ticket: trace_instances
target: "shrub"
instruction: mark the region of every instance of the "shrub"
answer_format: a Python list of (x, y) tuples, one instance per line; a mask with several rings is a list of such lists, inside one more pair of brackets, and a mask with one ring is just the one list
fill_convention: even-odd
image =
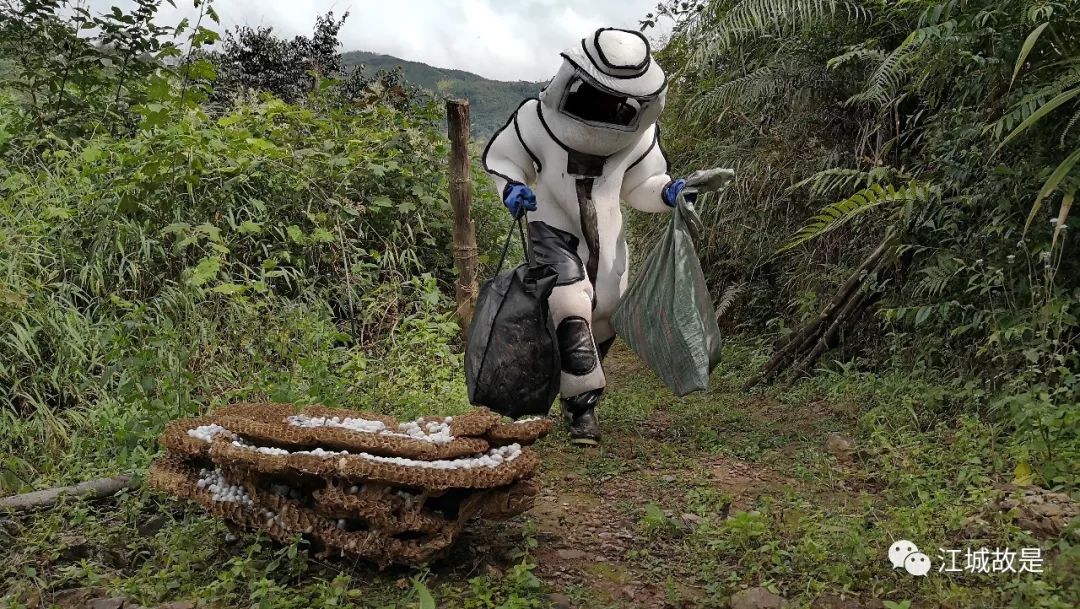
[[(146, 465), (163, 422), (235, 399), (319, 402), (408, 413), (437, 408), (450, 412), (465, 405), (459, 379), (458, 331), (446, 293), (452, 276), (450, 208), (445, 194), (446, 148), (435, 103), (386, 88), (387, 79), (341, 81), (316, 74), (310, 92), (291, 92), (293, 104), (258, 90), (211, 105), (214, 65), (199, 49), (218, 35), (197, 23), (182, 45), (167, 41), (161, 30), (139, 25), (157, 10), (155, 1), (138, 4), (139, 15), (59, 17), (62, 2), (7, 5), (0, 57), (36, 51), (53, 60), (65, 49), (76, 63), (55, 65), (24, 57), (0, 92), (0, 445), (4, 448), (0, 489), (27, 486), (36, 477), (73, 479)], [(78, 38), (79, 23), (125, 22), (133, 18), (132, 32), (101, 31), (94, 35), (121, 37), (102, 48), (103, 38)], [(116, 69), (122, 49), (137, 49), (138, 70)], [(332, 55), (337, 41), (319, 39), (319, 57)], [(175, 51), (183, 46), (191, 52), (178, 62)]]
[(1077, 144), (1076, 115), (1077, 2), (1005, 1), (936, 2), (707, 0), (662, 3), (659, 14), (677, 17), (674, 35), (659, 59), (682, 78), (671, 94), (667, 142), (676, 167), (734, 166), (740, 178), (721, 200), (700, 205), (705, 221), (715, 227), (699, 247), (706, 273), (718, 292), (728, 285), (747, 284), (739, 309), (745, 327), (770, 327), (779, 332), (815, 317), (840, 285), (889, 232), (896, 237), (887, 268), (874, 281), (876, 303), (869, 321), (847, 329), (839, 359), (862, 355), (864, 366), (917, 370), (948, 379), (978, 379), (981, 392), (1006, 396), (1032, 383), (1044, 388), (1027, 397), (1000, 401), (1000, 408), (1051, 482), (1068, 479), (1058, 467), (1078, 446), (1068, 423), (1075, 419), (1080, 267), (1068, 252)]

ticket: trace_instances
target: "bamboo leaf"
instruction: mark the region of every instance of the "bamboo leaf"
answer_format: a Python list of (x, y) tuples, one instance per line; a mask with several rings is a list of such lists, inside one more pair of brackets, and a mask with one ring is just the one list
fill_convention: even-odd
[(1012, 131), (1001, 143), (998, 147), (998, 150), (1014, 139), (1029, 127), (1051, 112), (1058, 107), (1080, 94), (1080, 87), (1077, 87), (1065, 92), (1052, 99), (1033, 113)]
[(914, 320), (914, 324), (917, 326), (921, 325), (930, 315), (933, 311), (932, 307), (927, 306), (925, 307), (919, 308)]
[(414, 579), (414, 589), (416, 592), (419, 599), (418, 609), (436, 609), (437, 606), (432, 594), (425, 584), (418, 579)]
[(1015, 65), (1010, 83), (1010, 87), (1014, 83), (1023, 65), (1039, 37), (1045, 29), (1049, 26), (1050, 22), (1046, 22), (1034, 29), (1025, 40), (1023, 44)]
[(1034, 218), (1041, 208), (1043, 200), (1052, 193), (1077, 163), (1080, 159), (1080, 148), (1078, 148), (1063, 161), (1058, 166), (1044, 184), (1033, 205), (1025, 224), (1024, 231), (1025, 235)]
[(891, 184), (884, 186), (878, 183), (874, 183), (846, 199), (827, 206), (811, 219), (809, 223), (798, 231), (789, 242), (780, 248), (779, 252), (787, 251), (840, 226), (856, 216), (862, 214), (883, 204), (901, 203), (929, 200), (932, 191), (929, 185), (913, 181), (899, 188)]
[(1029, 464), (1025, 461), (1021, 461), (1014, 469), (1014, 479), (1013, 484), (1020, 486), (1029, 486), (1033, 483), (1034, 473)]

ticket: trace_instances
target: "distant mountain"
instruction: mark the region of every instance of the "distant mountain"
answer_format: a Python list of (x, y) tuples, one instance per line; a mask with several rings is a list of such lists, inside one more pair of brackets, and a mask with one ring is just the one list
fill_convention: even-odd
[(535, 96), (546, 83), (521, 81), (510, 82), (491, 80), (466, 71), (434, 67), (423, 63), (403, 60), (392, 56), (362, 51), (351, 51), (343, 54), (343, 61), (346, 67), (363, 66), (364, 71), (372, 73), (381, 69), (390, 70), (400, 67), (407, 82), (442, 96), (463, 97), (469, 99), (473, 138), (482, 141), (489, 139), (494, 132), (503, 125), (517, 106), (526, 98)]

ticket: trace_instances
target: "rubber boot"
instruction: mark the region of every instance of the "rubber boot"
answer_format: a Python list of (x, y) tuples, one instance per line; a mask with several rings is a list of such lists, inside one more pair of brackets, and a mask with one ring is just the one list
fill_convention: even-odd
[(599, 444), (601, 435), (598, 420), (595, 413), (595, 409), (598, 404), (604, 389), (594, 389), (562, 400), (563, 412), (568, 424), (571, 443), (581, 445), (591, 446)]

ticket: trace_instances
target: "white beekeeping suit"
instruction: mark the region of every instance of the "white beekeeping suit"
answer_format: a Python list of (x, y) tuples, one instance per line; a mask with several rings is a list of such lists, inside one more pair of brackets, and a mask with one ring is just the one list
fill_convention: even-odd
[[(610, 319), (627, 285), (627, 249), (620, 201), (645, 212), (668, 212), (683, 181), (672, 181), (659, 142), (659, 131), (656, 121), (664, 105), (667, 83), (663, 70), (653, 61), (647, 40), (637, 32), (604, 27), (563, 53), (563, 65), (537, 99), (525, 100), (489, 143), (483, 157), (486, 170), (493, 175), (498, 189), (513, 213), (519, 203), (535, 209), (528, 214), (529, 237), (534, 257), (557, 267), (560, 279), (549, 300), (562, 356), (561, 392), (571, 423), (571, 436), (587, 444), (600, 436), (592, 411), (606, 383), (600, 360), (614, 337)], [(580, 414), (592, 420), (581, 423), (592, 432), (575, 434), (575, 420)]]

